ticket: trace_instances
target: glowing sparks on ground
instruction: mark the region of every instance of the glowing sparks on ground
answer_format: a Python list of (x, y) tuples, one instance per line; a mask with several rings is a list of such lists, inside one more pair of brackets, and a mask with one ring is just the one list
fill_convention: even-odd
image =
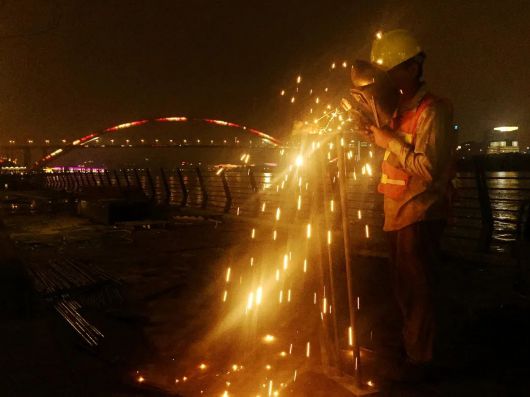
[(251, 238), (254, 239), (256, 234), (256, 231), (254, 227), (251, 232)]
[(310, 342), (307, 342), (306, 347), (306, 357), (310, 357)]
[(226, 273), (226, 282), (227, 284), (230, 280), (231, 273), (231, 269), (232, 268), (228, 267)]
[(353, 346), (353, 331), (351, 326), (349, 327), (348, 328), (348, 342), (349, 346)]
[(369, 226), (367, 223), (365, 226), (365, 236), (366, 238), (370, 238), (370, 233)]
[(307, 239), (310, 239), (311, 237), (311, 224), (307, 224), (306, 233)]
[(275, 341), (277, 339), (272, 335), (268, 334), (263, 337), (263, 341), (267, 343), (271, 343)]

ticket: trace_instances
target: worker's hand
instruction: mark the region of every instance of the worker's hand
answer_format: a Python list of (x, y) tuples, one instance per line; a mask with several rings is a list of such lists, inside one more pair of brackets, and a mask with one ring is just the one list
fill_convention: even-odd
[(366, 128), (362, 128), (358, 131), (361, 138), (366, 141), (369, 142), (374, 143), (374, 138), (373, 134), (369, 128), (370, 127), (364, 127)]
[(384, 149), (387, 149), (388, 147), (389, 142), (394, 138), (394, 133), (390, 130), (382, 128), (379, 128), (373, 125), (368, 128), (372, 132), (373, 138), (374, 143), (378, 146)]

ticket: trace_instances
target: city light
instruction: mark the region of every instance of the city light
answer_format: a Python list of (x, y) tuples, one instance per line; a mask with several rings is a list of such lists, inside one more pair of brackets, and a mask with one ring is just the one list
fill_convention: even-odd
[(494, 131), (503, 132), (509, 132), (516, 131), (520, 128), (517, 126), (499, 126), (501, 127), (496, 127), (495, 126)]

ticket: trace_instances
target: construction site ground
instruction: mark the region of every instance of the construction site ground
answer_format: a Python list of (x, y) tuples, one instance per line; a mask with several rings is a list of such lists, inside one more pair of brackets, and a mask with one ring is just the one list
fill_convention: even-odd
[[(96, 264), (120, 280), (121, 301), (102, 307), (87, 308), (83, 313), (106, 337), (96, 349), (87, 347), (45, 299), (30, 290), (13, 295), (14, 305), (8, 305), (0, 325), (1, 354), (0, 359), (0, 396), (122, 396), (173, 395), (157, 386), (173, 376), (188, 348), (189, 341), (200, 337), (209, 327), (211, 302), (216, 299), (216, 291), (207, 287), (224, 269), (220, 263), (248, 232), (248, 226), (238, 221), (215, 222), (202, 218), (177, 218), (168, 225), (154, 225), (148, 229), (139, 225), (113, 226), (97, 225), (64, 211), (56, 213), (5, 213), (3, 220), (6, 230), (14, 243), (21, 266), (58, 257), (78, 258)], [(443, 370), (437, 380), (419, 384), (394, 384), (379, 392), (378, 396), (530, 396), (530, 303), (514, 291), (514, 268), (500, 261), (496, 265), (466, 262), (455, 254), (446, 256), (438, 273), (441, 293), (440, 332), (443, 338), (439, 365)], [(363, 305), (365, 319), (378, 328), (395, 328), (399, 321), (392, 299), (388, 263), (383, 257), (355, 257), (355, 265), (360, 269), (362, 294), (369, 297)], [(326, 379), (313, 376), (298, 379), (310, 385), (299, 395), (314, 396), (340, 395)], [(1, 259), (2, 280), (10, 280), (12, 265)], [(137, 374), (155, 372), (159, 371), (153, 378), (139, 383)]]

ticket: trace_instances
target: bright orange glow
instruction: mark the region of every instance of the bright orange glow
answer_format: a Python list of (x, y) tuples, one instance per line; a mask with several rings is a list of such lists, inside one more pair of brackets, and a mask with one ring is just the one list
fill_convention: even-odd
[(271, 343), (275, 341), (277, 339), (272, 335), (268, 334), (263, 337), (263, 341), (267, 343)]

